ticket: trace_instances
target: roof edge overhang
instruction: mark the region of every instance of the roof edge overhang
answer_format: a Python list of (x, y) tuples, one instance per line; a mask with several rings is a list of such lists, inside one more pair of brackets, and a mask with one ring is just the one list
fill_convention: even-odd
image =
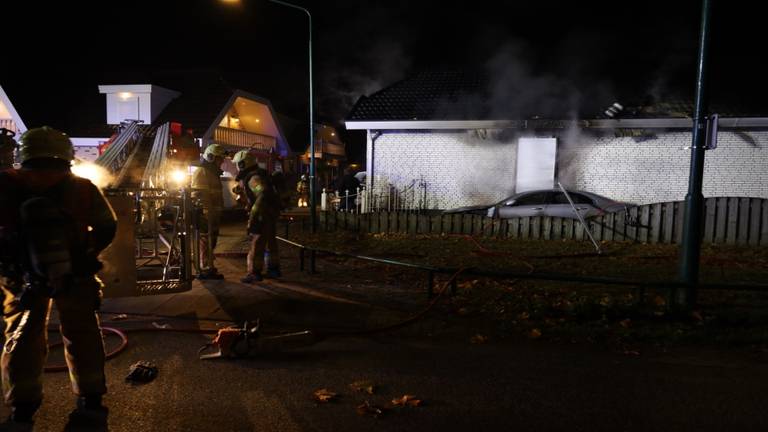
[[(443, 129), (447, 130), (468, 129), (566, 129), (575, 127), (586, 129), (624, 129), (628, 128), (671, 129), (689, 129), (693, 127), (693, 120), (689, 118), (650, 118), (646, 119), (604, 119), (582, 120), (547, 120), (543, 119), (523, 120), (426, 120), (366, 121), (351, 120), (345, 121), (346, 128), (350, 130), (408, 130)], [(726, 118), (720, 117), (718, 124), (720, 128), (768, 128), (768, 117), (742, 117)]]

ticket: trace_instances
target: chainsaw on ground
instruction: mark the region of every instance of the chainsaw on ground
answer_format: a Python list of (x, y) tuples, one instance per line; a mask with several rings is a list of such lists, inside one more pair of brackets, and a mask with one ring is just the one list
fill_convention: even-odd
[(246, 322), (241, 326), (232, 326), (220, 329), (212, 341), (204, 345), (198, 352), (200, 359), (233, 358), (246, 357), (262, 353), (276, 352), (313, 345), (319, 341), (315, 334), (309, 330), (270, 336), (260, 336), (260, 323), (258, 319), (254, 322)]

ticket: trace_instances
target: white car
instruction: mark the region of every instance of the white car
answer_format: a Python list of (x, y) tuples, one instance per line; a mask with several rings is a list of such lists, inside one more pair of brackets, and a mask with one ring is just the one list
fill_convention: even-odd
[(471, 214), (477, 214), (504, 219), (517, 217), (544, 216), (567, 218), (577, 218), (576, 211), (584, 218), (600, 215), (605, 213), (623, 210), (634, 205), (613, 200), (594, 193), (579, 191), (567, 191), (574, 205), (570, 204), (566, 194), (559, 189), (547, 189), (522, 192), (511, 196), (493, 205), (472, 206), (453, 209), (444, 211), (444, 214), (466, 213)]

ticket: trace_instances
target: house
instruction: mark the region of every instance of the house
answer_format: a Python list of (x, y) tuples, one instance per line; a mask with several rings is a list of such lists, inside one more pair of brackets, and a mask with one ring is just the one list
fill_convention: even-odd
[[(423, 72), (359, 99), (346, 120), (346, 129), (367, 131), (366, 166), (369, 189), (405, 188), (417, 182), (425, 185), (427, 207), (440, 209), (494, 203), (516, 192), (553, 186), (558, 181), (568, 188), (590, 191), (619, 200), (641, 204), (685, 199), (688, 186), (692, 120), (688, 116), (693, 110), (685, 106), (662, 105), (629, 107), (619, 103), (608, 113), (593, 107), (610, 108), (615, 101), (591, 99), (592, 110), (581, 109), (576, 115), (565, 101), (546, 110), (539, 106), (527, 111), (512, 99), (502, 100), (491, 91), (484, 74), (463, 72)], [(703, 192), (706, 197), (724, 196), (768, 198), (768, 117), (716, 107), (709, 110), (720, 114), (716, 149), (707, 151)]]
[[(22, 134), (29, 126), (50, 125), (67, 133), (73, 141), (78, 159), (94, 160), (114, 136), (120, 124), (127, 120), (135, 120), (147, 130), (155, 130), (166, 123), (171, 125), (171, 136), (180, 134), (182, 130), (191, 130), (203, 150), (209, 144), (218, 143), (233, 151), (246, 148), (256, 149), (268, 162), (287, 157), (291, 152), (271, 103), (266, 99), (243, 90), (231, 88), (215, 73), (203, 71), (185, 71), (176, 73), (154, 74), (142, 85), (124, 81), (78, 89), (78, 93), (71, 92), (64, 97), (68, 102), (44, 109), (39, 108), (44, 105), (37, 97), (41, 92), (31, 92), (32, 83), (18, 83), (12, 86), (14, 92), (6, 92), (4, 87), (0, 87), (0, 123), (10, 129)], [(224, 168), (232, 175), (236, 175), (236, 168), (232, 164)], [(55, 94), (54, 86), (50, 85), (49, 94)]]
[[(313, 126), (314, 132), (316, 173), (318, 190), (333, 188), (333, 182), (342, 172), (347, 163), (346, 144), (342, 141), (335, 127), (317, 122)], [(308, 124), (280, 114), (279, 119), (288, 137), (295, 154), (287, 168), (289, 172), (309, 175), (310, 157), (310, 152), (308, 140)]]

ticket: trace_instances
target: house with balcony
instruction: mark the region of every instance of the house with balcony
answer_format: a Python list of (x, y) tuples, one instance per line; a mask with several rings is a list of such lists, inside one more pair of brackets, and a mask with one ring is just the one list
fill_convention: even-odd
[[(77, 158), (93, 161), (116, 134), (122, 123), (135, 120), (147, 134), (165, 124), (170, 124), (170, 140), (190, 130), (201, 150), (213, 143), (221, 144), (230, 150), (254, 149), (264, 161), (272, 161), (287, 157), (291, 151), (270, 101), (247, 91), (230, 87), (216, 73), (207, 71), (186, 71), (174, 73), (163, 73), (145, 76), (129, 81), (130, 77), (122, 77), (107, 84), (95, 84), (81, 88), (72, 88), (62, 83), (34, 83), (30, 82), (0, 83), (0, 126), (21, 134), (29, 128), (48, 125), (61, 130), (69, 135), (75, 146)], [(225, 166), (227, 172), (235, 173), (235, 166)]]
[[(332, 188), (332, 182), (342, 173), (347, 163), (346, 145), (342, 140), (337, 130), (332, 126), (321, 123), (314, 123), (315, 154), (318, 190)], [(294, 154), (289, 160), (287, 168), (289, 172), (308, 175), (310, 163), (310, 151), (308, 139), (308, 124), (280, 114), (280, 123), (288, 135)]]

